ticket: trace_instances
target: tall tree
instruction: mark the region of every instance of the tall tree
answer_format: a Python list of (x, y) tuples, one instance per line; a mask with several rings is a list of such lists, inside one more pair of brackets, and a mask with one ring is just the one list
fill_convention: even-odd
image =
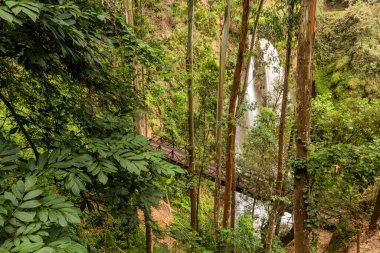
[(289, 77), (291, 54), (292, 35), (293, 25), (293, 20), (295, 0), (290, 0), (288, 8), (288, 25), (286, 48), (285, 70), (284, 77), (283, 90), (282, 99), (280, 120), (278, 140), (278, 153), (277, 170), (277, 174), (275, 186), (275, 191), (276, 197), (273, 204), (272, 210), (269, 217), (268, 224), (267, 246), (266, 251), (267, 253), (271, 252), (273, 236), (275, 229), (276, 223), (275, 223), (279, 205), (280, 203), (278, 197), (282, 195), (284, 175), (284, 134), (286, 123), (286, 115), (288, 100), (288, 89)]
[(248, 82), (249, 68), (251, 60), (252, 54), (253, 56), (253, 51), (256, 41), (256, 37), (257, 29), (259, 21), (260, 14), (263, 6), (264, 0), (260, 0), (258, 8), (256, 14), (252, 30), (251, 41), (249, 51), (250, 49), (250, 57), (247, 58), (247, 64), (246, 62), (247, 70), (245, 76), (244, 85), (241, 93), (239, 99), (239, 106), (243, 103), (245, 95), (247, 88)]
[[(238, 102), (237, 111), (239, 108), (242, 104), (243, 103), (247, 88), (248, 84), (248, 77), (250, 64), (256, 39), (256, 34), (259, 21), (260, 14), (263, 6), (264, 0), (259, 0), (258, 7), (255, 18), (253, 26), (252, 33), (251, 41), (249, 51), (250, 51), (250, 55), (247, 59), (246, 68), (246, 72), (245, 74), (243, 87), (239, 95), (238, 96)], [(235, 226), (235, 214), (236, 206), (235, 208), (236, 202), (236, 170), (235, 168), (232, 178), (232, 187), (231, 212), (231, 227), (234, 228)], [(233, 135), (236, 136), (236, 128), (235, 126)], [(235, 161), (233, 167), (236, 167)]]
[[(186, 61), (187, 83), (188, 107), (188, 123), (189, 139), (188, 154), (189, 166), (189, 170), (193, 177), (196, 173), (195, 164), (195, 154), (194, 131), (194, 116), (193, 93), (193, 53), (192, 49), (193, 45), (193, 35), (194, 13), (194, 0), (188, 0), (188, 29), (187, 52)], [(197, 192), (196, 187), (193, 183), (190, 190), (191, 212), (191, 218), (190, 222), (192, 229), (197, 230)]]
[(218, 91), (217, 105), (216, 126), (216, 143), (217, 147), (216, 154), (216, 174), (215, 185), (214, 208), (214, 217), (215, 239), (218, 244), (219, 238), (218, 234), (219, 226), (219, 208), (221, 182), (222, 152), (222, 122), (223, 102), (223, 98), (225, 78), (226, 61), (227, 53), (227, 47), (229, 31), (230, 21), (231, 8), (231, 4), (230, 0), (226, 0), (226, 4), (227, 4), (224, 17), (224, 22), (222, 30), (221, 38), (220, 55), (220, 59)]
[[(301, 16), (299, 28), (298, 41), (297, 63), (296, 72), (296, 102), (295, 115), (296, 137), (296, 157), (300, 160), (307, 158), (309, 155), (311, 112), (312, 78), (312, 60), (315, 31), (316, 5), (316, 0), (301, 0)], [(305, 253), (309, 252), (309, 232), (306, 225), (307, 217), (307, 204), (304, 197), (304, 188), (307, 186), (308, 178), (307, 168), (301, 167), (295, 169), (294, 176), (294, 199), (293, 203), (294, 223), (295, 253)]]
[(234, 75), (233, 83), (230, 90), (229, 108), (228, 115), (227, 133), (226, 160), (226, 172), (224, 202), (223, 225), (224, 228), (228, 228), (230, 223), (231, 207), (232, 199), (233, 183), (233, 179), (236, 172), (234, 157), (235, 155), (235, 136), (236, 128), (235, 124), (236, 116), (236, 103), (240, 88), (240, 83), (245, 49), (246, 51), (246, 44), (248, 29), (249, 5), (250, 0), (244, 0), (242, 4), (242, 14), (241, 35), (240, 39), (238, 52), (236, 65)]

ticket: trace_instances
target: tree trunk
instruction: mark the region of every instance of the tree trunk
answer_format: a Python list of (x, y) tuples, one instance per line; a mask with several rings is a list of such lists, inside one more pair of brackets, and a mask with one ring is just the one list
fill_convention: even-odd
[(233, 177), (236, 172), (236, 169), (234, 165), (235, 141), (235, 131), (236, 107), (237, 97), (239, 93), (241, 76), (243, 62), (244, 58), (244, 54), (246, 47), (246, 42), (248, 30), (249, 0), (244, 0), (242, 5), (243, 11), (242, 16), (241, 35), (238, 52), (236, 66), (234, 74), (234, 79), (231, 88), (229, 103), (228, 121), (227, 136), (227, 143), (226, 150), (227, 154), (226, 161), (226, 178), (224, 200), (223, 227), (228, 229), (230, 221), (231, 209)]
[[(235, 220), (236, 216), (235, 212), (236, 208), (236, 170), (235, 157), (233, 157), (233, 162), (232, 162), (234, 170), (233, 169), (232, 180), (232, 187), (231, 208), (231, 228), (235, 228)], [(243, 84), (244, 84), (242, 89), (238, 96), (238, 101), (237, 110), (243, 102), (247, 88), (248, 82), (248, 74), (250, 62), (250, 60), (252, 56), (250, 55), (247, 60), (247, 71), (246, 71)], [(260, 0), (260, 1), (254, 24), (250, 48), (250, 54), (252, 54), (255, 42), (257, 27), (259, 19), (259, 17), (263, 4), (264, 0)], [(236, 136), (236, 127), (234, 127), (232, 136)]]
[[(194, 0), (188, 0), (188, 37), (187, 46), (186, 69), (188, 77), (187, 81), (188, 101), (188, 120), (189, 142), (188, 152), (189, 158), (189, 170), (193, 178), (196, 174), (195, 165), (195, 157), (194, 130), (194, 117), (193, 94), (193, 54), (192, 50), (193, 44), (193, 34), (194, 4)], [(191, 217), (190, 224), (193, 230), (197, 230), (197, 190), (194, 183), (190, 190), (191, 212)]]
[(220, 59), (219, 77), (218, 90), (217, 111), (216, 120), (216, 143), (217, 147), (216, 154), (216, 171), (215, 186), (214, 209), (214, 221), (215, 237), (216, 245), (218, 245), (219, 237), (219, 212), (220, 190), (221, 186), (222, 156), (222, 122), (223, 102), (223, 98), (225, 78), (226, 59), (228, 38), (229, 33), (231, 5), (229, 0), (226, 1), (227, 5), (224, 17), (224, 22), (222, 30), (221, 40)]
[(153, 253), (153, 238), (152, 227), (151, 222), (150, 211), (147, 207), (144, 211), (145, 228), (146, 240), (146, 252), (149, 253)]
[(269, 253), (271, 252), (273, 238), (273, 234), (275, 230), (275, 224), (278, 209), (280, 202), (278, 199), (282, 194), (284, 173), (284, 134), (286, 123), (286, 115), (288, 99), (288, 88), (290, 65), (293, 23), (293, 14), (294, 10), (295, 0), (290, 0), (289, 5), (288, 16), (289, 14), (288, 21), (287, 41), (286, 50), (286, 55), (285, 66), (284, 81), (282, 99), (281, 112), (279, 129), (278, 152), (278, 162), (277, 175), (275, 187), (275, 193), (277, 198), (275, 198), (271, 213), (270, 214), (268, 222), (268, 226), (267, 245), (266, 252)]
[(371, 218), (370, 224), (369, 226), (369, 230), (372, 231), (376, 230), (378, 226), (377, 227), (377, 223), (380, 217), (380, 190), (379, 188), (377, 195), (376, 201), (373, 212)]
[[(316, 5), (316, 0), (301, 0), (301, 14), (298, 39), (298, 44), (296, 78), (296, 99), (295, 122), (297, 138), (296, 139), (296, 155), (297, 159), (306, 159), (309, 155), (310, 134), (311, 116), (311, 103), (312, 81), (312, 60), (315, 29)], [(294, 220), (295, 253), (305, 253), (309, 252), (309, 232), (306, 225), (307, 217), (307, 205), (304, 198), (303, 191), (307, 184), (308, 180), (308, 174), (306, 168), (296, 168), (294, 175), (294, 200), (293, 204)]]
[(252, 55), (256, 40), (257, 26), (258, 28), (259, 19), (262, 8), (264, 1), (265, 0), (260, 0), (257, 12), (256, 13), (255, 19), (252, 31), (252, 35), (250, 47), (250, 55), (247, 60), (246, 67), (247, 65), (247, 70), (245, 76), (244, 85), (241, 93), (239, 99), (239, 106), (241, 105), (244, 100), (245, 94), (247, 89), (248, 81), (248, 73)]

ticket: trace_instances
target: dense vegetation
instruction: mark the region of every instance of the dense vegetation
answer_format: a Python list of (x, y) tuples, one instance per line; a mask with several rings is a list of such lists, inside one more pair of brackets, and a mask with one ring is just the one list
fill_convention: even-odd
[[(380, 4), (375, 1), (270, 1), (226, 0), (182, 1), (83, 0), (79, 1), (33, 0), (0, 0), (0, 252), (227, 252), (346, 252), (355, 242), (379, 236), (380, 208), (380, 26)], [(273, 94), (266, 90), (266, 69), (275, 59), (263, 57), (265, 49), (260, 48), (260, 39), (266, 39), (277, 49), (280, 64), (285, 70), (285, 78), (275, 84)], [(254, 80), (262, 97), (253, 104), (244, 100), (251, 56), (255, 63)], [(176, 164), (151, 145), (150, 138), (163, 140), (178, 150), (186, 159)], [(242, 143), (243, 152), (237, 156), (234, 144), (238, 128), (247, 123), (244, 115), (253, 110), (258, 112)], [(247, 209), (239, 211), (235, 189), (242, 176), (244, 180), (243, 194), (255, 198)], [(318, 242), (321, 231), (329, 231), (331, 238), (326, 248), (320, 248)], [(295, 221), (287, 225), (280, 221), (285, 212), (293, 213)], [(220, 177), (207, 175), (209, 166), (215, 168)], [(313, 5), (317, 9), (315, 28), (314, 21)], [(257, 207), (264, 210), (265, 216), (257, 213)], [(286, 245), (294, 239), (294, 246)]]

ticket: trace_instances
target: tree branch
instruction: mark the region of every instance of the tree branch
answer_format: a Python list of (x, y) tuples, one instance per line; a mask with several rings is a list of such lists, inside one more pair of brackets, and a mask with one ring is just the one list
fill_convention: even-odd
[(19, 115), (16, 112), (11, 104), (1, 92), (0, 93), (0, 98), (6, 106), (10, 111), (12, 115), (15, 119), (20, 128), (20, 129), (31, 147), (34, 153), (37, 160), (38, 160), (39, 154), (38, 150), (37, 149), (30, 136), (26, 130)]

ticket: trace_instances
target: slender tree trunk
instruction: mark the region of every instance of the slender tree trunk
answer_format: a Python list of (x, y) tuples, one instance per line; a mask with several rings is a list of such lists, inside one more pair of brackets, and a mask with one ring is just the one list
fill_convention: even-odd
[(151, 221), (150, 211), (147, 207), (144, 211), (145, 228), (146, 240), (146, 252), (149, 253), (153, 253), (153, 237)]
[(21, 118), (16, 112), (11, 104), (7, 99), (1, 92), (0, 94), (0, 98), (6, 106), (10, 111), (12, 115), (16, 121), (21, 131), (32, 149), (34, 153), (36, 160), (38, 160), (39, 154), (37, 148), (25, 128)]
[(267, 246), (266, 251), (267, 253), (271, 252), (273, 238), (273, 234), (275, 230), (276, 220), (278, 209), (280, 202), (278, 198), (282, 195), (284, 172), (284, 151), (285, 147), (284, 138), (284, 134), (286, 123), (286, 115), (288, 100), (288, 89), (290, 66), (291, 54), (291, 50), (293, 23), (293, 14), (294, 10), (295, 0), (290, 0), (289, 5), (288, 16), (289, 14), (288, 21), (287, 41), (286, 50), (286, 55), (285, 66), (284, 81), (282, 99), (281, 112), (279, 129), (278, 152), (278, 162), (277, 175), (275, 187), (275, 193), (276, 197), (269, 217), (268, 224)]
[(227, 4), (224, 17), (224, 22), (222, 30), (221, 38), (220, 61), (219, 74), (218, 93), (217, 104), (216, 127), (216, 143), (217, 147), (216, 154), (216, 172), (215, 185), (214, 208), (214, 219), (215, 239), (218, 252), (219, 232), (219, 214), (220, 204), (219, 206), (220, 198), (221, 181), (222, 161), (222, 123), (223, 103), (225, 76), (227, 49), (228, 37), (229, 33), (230, 19), (231, 5), (230, 0), (225, 1)]
[[(315, 31), (316, 5), (316, 0), (301, 0), (301, 18), (299, 27), (296, 78), (296, 108), (295, 112), (296, 140), (296, 155), (297, 159), (306, 159), (309, 155), (310, 134), (311, 116), (312, 74), (312, 60)], [(307, 217), (307, 205), (303, 193), (308, 181), (308, 174), (306, 168), (296, 168), (294, 175), (294, 199), (293, 203), (294, 223), (295, 253), (309, 253), (309, 232), (306, 225)]]
[(226, 161), (226, 178), (224, 200), (223, 227), (228, 229), (230, 221), (233, 184), (233, 180), (236, 169), (234, 165), (235, 141), (235, 131), (236, 107), (237, 97), (239, 93), (242, 68), (244, 58), (244, 54), (246, 47), (246, 42), (248, 30), (249, 4), (250, 0), (244, 0), (242, 5), (243, 11), (242, 17), (241, 34), (237, 58), (236, 66), (234, 74), (234, 79), (231, 88), (229, 104), (227, 136), (227, 146), (226, 150), (227, 154)]
[(243, 103), (244, 99), (248, 84), (248, 80), (249, 70), (251, 60), (256, 41), (256, 36), (259, 19), (264, 1), (265, 0), (260, 0), (257, 12), (256, 13), (256, 14), (252, 31), (252, 36), (250, 46), (250, 55), (247, 60), (246, 67), (247, 65), (247, 70), (245, 74), (245, 76), (244, 85), (241, 93), (239, 99), (239, 106)]
[(379, 188), (377, 195), (376, 201), (373, 212), (371, 218), (370, 224), (369, 226), (369, 230), (372, 231), (376, 230), (378, 226), (377, 227), (377, 223), (380, 217), (380, 190)]
[[(252, 56), (253, 50), (255, 44), (256, 34), (259, 18), (260, 14), (263, 4), (264, 0), (260, 0), (253, 27), (252, 36), (250, 47), (250, 55), (247, 59), (247, 70), (245, 73), (243, 88), (239, 95), (238, 96), (238, 101), (237, 110), (238, 110), (242, 103), (243, 103), (248, 83), (248, 76), (250, 64), (250, 60)], [(237, 181), (236, 174), (236, 169), (235, 156), (233, 159), (233, 166), (234, 168), (232, 176), (232, 188), (231, 209), (231, 228), (235, 228), (235, 223), (236, 213), (235, 215), (236, 207), (236, 179)], [(234, 127), (233, 131), (233, 136), (236, 136), (236, 127)]]
[[(193, 38), (194, 0), (188, 0), (188, 37), (187, 46), (186, 69), (188, 77), (187, 81), (188, 99), (188, 120), (189, 142), (188, 154), (189, 156), (189, 170), (192, 175), (192, 179), (196, 175), (195, 164), (195, 154), (194, 131), (194, 117), (193, 94), (193, 54), (192, 50), (193, 44)], [(190, 223), (193, 230), (197, 230), (197, 190), (195, 185), (193, 185), (190, 190), (191, 212), (191, 218)]]

